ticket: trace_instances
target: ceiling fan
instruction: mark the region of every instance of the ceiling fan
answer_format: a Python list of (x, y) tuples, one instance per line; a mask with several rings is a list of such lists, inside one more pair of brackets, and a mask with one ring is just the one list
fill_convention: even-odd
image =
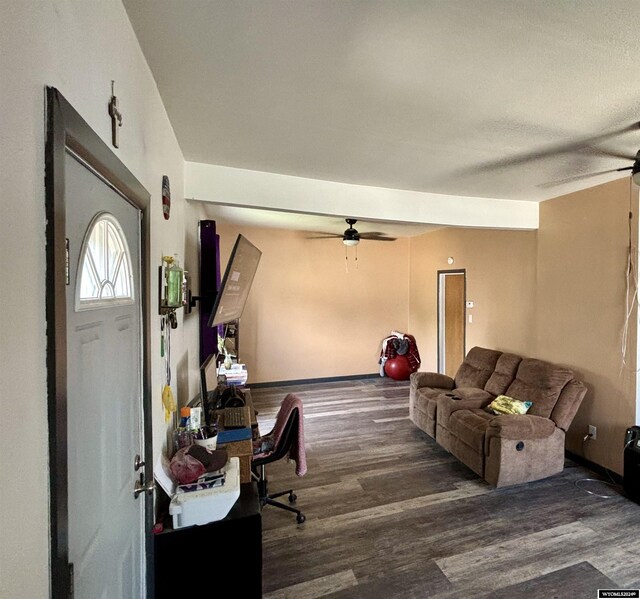
[(379, 232), (359, 233), (354, 227), (357, 221), (356, 219), (347, 218), (345, 220), (349, 227), (345, 230), (343, 234), (319, 233), (317, 236), (312, 237), (312, 239), (332, 238), (341, 238), (343, 242), (346, 246), (356, 246), (361, 240), (384, 241), (395, 241), (396, 237), (388, 237), (383, 233)]
[(623, 127), (590, 137), (585, 137), (579, 140), (557, 144), (543, 149), (526, 152), (506, 158), (479, 164), (467, 170), (467, 174), (472, 173), (480, 173), (484, 171), (513, 167), (533, 161), (564, 154), (576, 153), (608, 156), (634, 162), (631, 166), (622, 167), (587, 173), (583, 173), (558, 180), (541, 184), (537, 187), (546, 188), (606, 174), (630, 170), (632, 179), (636, 185), (640, 185), (640, 150), (633, 156), (613, 151), (600, 147), (601, 143), (625, 133), (638, 130), (640, 126), (639, 121)]
[(537, 187), (543, 188), (554, 187), (563, 184), (581, 180), (588, 178), (612, 173), (616, 172), (631, 171), (631, 178), (636, 186), (640, 186), (640, 150), (633, 156), (612, 152), (605, 150), (600, 150), (600, 153), (617, 158), (622, 158), (626, 160), (633, 161), (633, 165), (611, 169), (577, 175), (548, 183), (541, 184)]

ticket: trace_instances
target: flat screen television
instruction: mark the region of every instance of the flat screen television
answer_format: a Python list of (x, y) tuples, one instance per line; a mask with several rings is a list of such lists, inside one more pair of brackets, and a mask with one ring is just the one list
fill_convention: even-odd
[(242, 315), (251, 286), (260, 260), (262, 252), (243, 236), (239, 234), (236, 240), (227, 265), (212, 311), (208, 326), (214, 327), (238, 320)]

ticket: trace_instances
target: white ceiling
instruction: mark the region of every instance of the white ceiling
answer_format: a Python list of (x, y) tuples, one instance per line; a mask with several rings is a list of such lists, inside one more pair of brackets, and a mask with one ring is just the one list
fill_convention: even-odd
[(640, 120), (640, 64), (637, 55), (640, 20), (640, 1), (592, 0), (158, 0), (123, 0), (155, 79), (186, 160), (339, 182), (461, 196), (538, 201), (625, 175), (621, 173), (583, 176), (628, 165), (640, 146), (640, 129), (614, 133)]

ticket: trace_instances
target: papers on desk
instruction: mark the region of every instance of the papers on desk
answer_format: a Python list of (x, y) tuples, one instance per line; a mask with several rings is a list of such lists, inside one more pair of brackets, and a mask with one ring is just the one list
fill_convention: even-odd
[(189, 492), (176, 492), (172, 497), (169, 508), (169, 513), (172, 517), (174, 529), (195, 525), (201, 525), (223, 519), (229, 512), (240, 495), (240, 479), (239, 458), (231, 457), (224, 468), (224, 485), (215, 485), (209, 488), (196, 490)]
[(173, 479), (170, 473), (170, 460), (163, 454), (161, 454), (156, 463), (154, 470), (154, 477), (156, 481), (168, 496), (168, 497), (172, 497), (176, 490), (176, 483)]
[(225, 483), (226, 473), (224, 469), (213, 472), (207, 472), (201, 476), (195, 481), (191, 483), (178, 485), (176, 493), (186, 493), (223, 486)]
[(222, 363), (218, 369), (218, 375), (226, 375), (226, 380), (228, 385), (238, 386), (242, 386), (246, 384), (248, 375), (245, 364), (233, 363), (229, 369), (226, 369)]

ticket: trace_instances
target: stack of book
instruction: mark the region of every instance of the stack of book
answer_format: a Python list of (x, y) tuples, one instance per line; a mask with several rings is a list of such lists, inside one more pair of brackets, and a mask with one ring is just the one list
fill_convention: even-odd
[(213, 472), (207, 472), (201, 476), (195, 481), (191, 483), (178, 485), (176, 493), (184, 493), (213, 488), (224, 485), (225, 481), (225, 470), (221, 469)]
[(242, 386), (246, 384), (248, 374), (245, 364), (233, 363), (229, 369), (226, 369), (222, 363), (218, 369), (218, 375), (225, 375), (227, 384), (237, 386)]

